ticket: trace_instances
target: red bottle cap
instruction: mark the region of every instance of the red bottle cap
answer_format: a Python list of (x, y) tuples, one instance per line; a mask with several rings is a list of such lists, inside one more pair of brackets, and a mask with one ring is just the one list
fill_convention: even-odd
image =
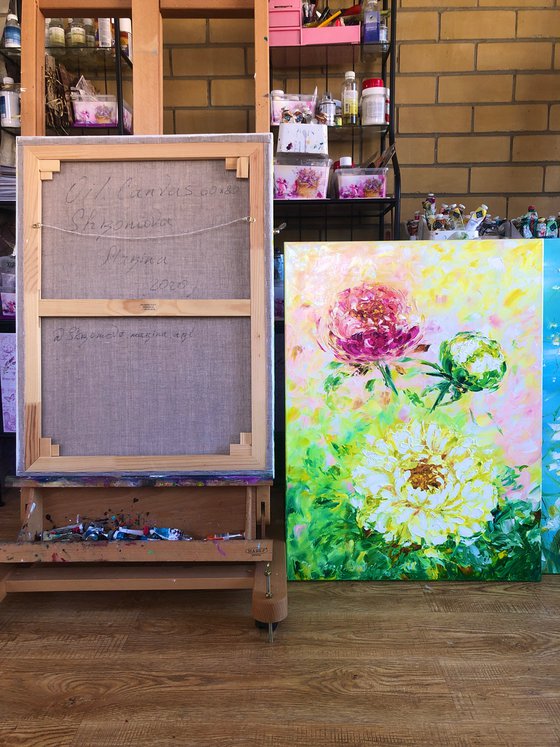
[(368, 79), (365, 79), (362, 84), (362, 90), (375, 87), (385, 87), (384, 81), (381, 79), (372, 78)]

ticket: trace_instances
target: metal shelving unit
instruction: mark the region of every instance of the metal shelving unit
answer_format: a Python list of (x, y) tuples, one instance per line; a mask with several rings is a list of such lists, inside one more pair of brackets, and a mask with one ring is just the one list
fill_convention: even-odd
[[(383, 9), (390, 16), (390, 37), (388, 42), (361, 45), (357, 44), (334, 44), (315, 46), (270, 47), (271, 83), (275, 76), (296, 79), (301, 92), (305, 73), (311, 71), (315, 77), (324, 80), (324, 90), (329, 90), (329, 81), (335, 75), (340, 76), (341, 70), (354, 69), (359, 65), (382, 78), (391, 91), (389, 124), (385, 125), (329, 127), (329, 143), (346, 142), (355, 162), (362, 163), (372, 154), (372, 144), (378, 142), (380, 153), (395, 143), (395, 85), (396, 81), (395, 58), (397, 31), (397, 3), (383, 0)], [(275, 200), (275, 225), (286, 222), (288, 231), (296, 234), (300, 240), (310, 240), (310, 234), (316, 231), (318, 240), (325, 240), (336, 231), (336, 238), (341, 238), (341, 233), (346, 227), (347, 239), (352, 240), (362, 228), (381, 239), (385, 238), (385, 217), (389, 215), (392, 238), (400, 238), (400, 214), (401, 180), (397, 153), (392, 157), (393, 189), (389, 197), (369, 200)]]

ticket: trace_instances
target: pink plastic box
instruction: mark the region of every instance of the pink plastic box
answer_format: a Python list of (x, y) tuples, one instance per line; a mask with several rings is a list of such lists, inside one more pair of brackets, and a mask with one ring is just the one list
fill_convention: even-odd
[(359, 25), (348, 26), (316, 28), (307, 28), (303, 27), (301, 30), (301, 45), (341, 44), (359, 44), (361, 40), (361, 26)]
[(303, 199), (325, 199), (327, 195), (328, 180), (331, 162), (329, 159), (319, 164), (308, 165), (302, 164), (274, 164), (274, 198), (290, 200)]
[(269, 32), (269, 45), (273, 47), (292, 46), (300, 46), (301, 42), (301, 30), (298, 26), (297, 28), (272, 28)]
[(336, 182), (336, 191), (339, 199), (369, 199), (382, 198), (386, 196), (387, 174), (389, 169), (373, 169), (357, 168), (351, 169), (345, 168), (335, 170)]

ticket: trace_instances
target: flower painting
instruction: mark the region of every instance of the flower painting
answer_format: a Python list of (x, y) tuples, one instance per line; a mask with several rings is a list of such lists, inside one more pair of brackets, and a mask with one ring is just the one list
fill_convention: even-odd
[(295, 580), (334, 579), (401, 580), (405, 579), (536, 580), (540, 574), (542, 298), (542, 241), (519, 241), (287, 244), (285, 248), (286, 306), (287, 528), (289, 577)]

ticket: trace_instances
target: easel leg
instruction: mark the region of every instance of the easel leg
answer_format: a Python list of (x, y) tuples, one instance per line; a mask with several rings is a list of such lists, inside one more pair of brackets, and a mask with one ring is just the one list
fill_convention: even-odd
[(273, 632), (275, 624), (286, 618), (288, 613), (285, 543), (279, 540), (274, 540), (273, 551), (273, 558), (271, 563), (262, 562), (256, 564), (254, 574), (252, 613), (255, 620), (268, 625), (269, 642), (273, 641)]
[(12, 568), (8, 565), (0, 565), (0, 603), (4, 599), (7, 594), (7, 589), (6, 582), (11, 573)]

